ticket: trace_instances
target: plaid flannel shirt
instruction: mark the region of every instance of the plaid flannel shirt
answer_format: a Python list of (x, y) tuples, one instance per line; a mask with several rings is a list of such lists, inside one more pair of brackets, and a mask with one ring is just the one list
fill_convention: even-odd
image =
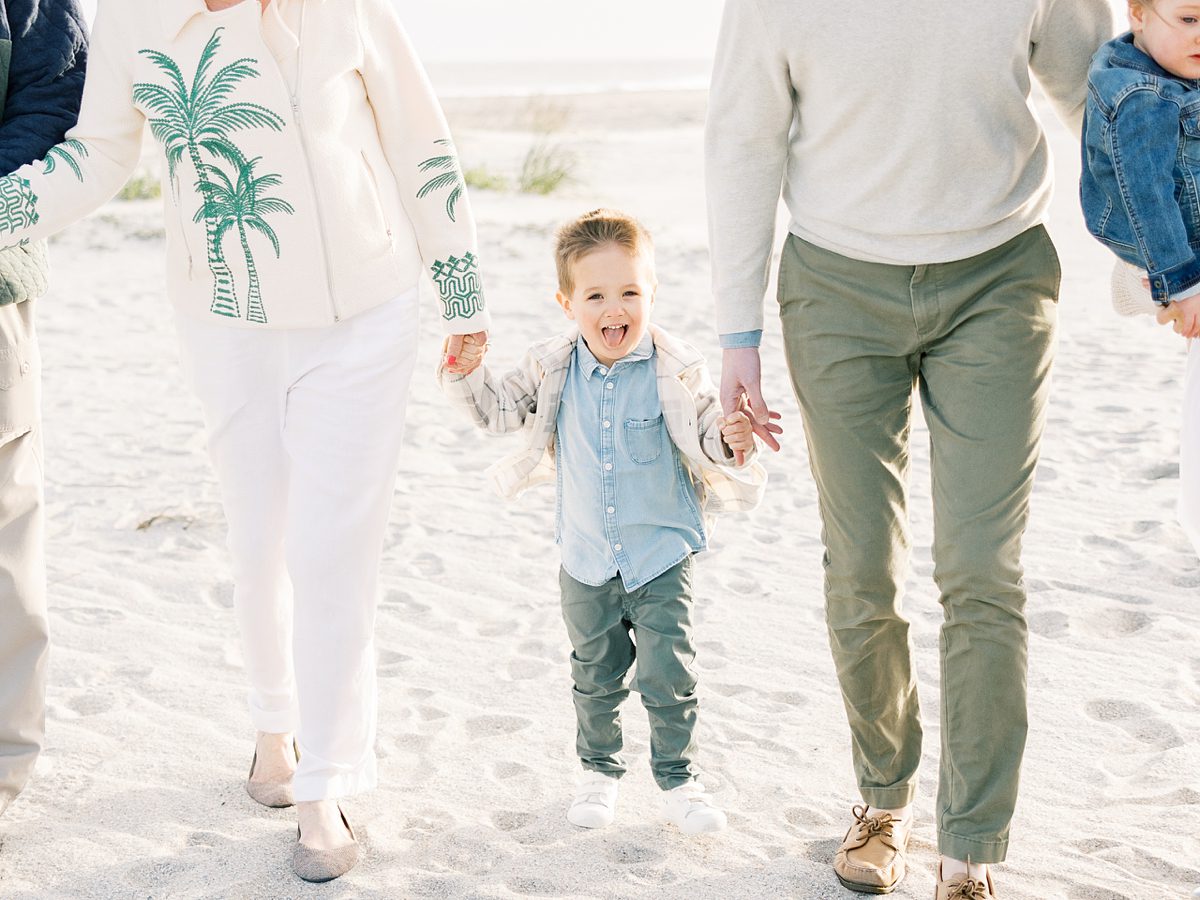
[[(495, 435), (525, 430), (526, 448), (491, 465), (486, 474), (493, 488), (505, 499), (514, 499), (531, 487), (555, 480), (555, 443), (557, 416), (578, 332), (574, 330), (532, 345), (518, 365), (498, 379), (484, 364), (467, 376), (450, 374), (439, 366), (438, 379), (443, 391), (454, 405), (464, 410), (478, 427)], [(765, 489), (766, 473), (752, 450), (742, 467), (737, 467), (719, 432), (723, 410), (702, 356), (692, 346), (651, 325), (650, 332), (657, 351), (657, 381), (666, 429), (693, 477), (708, 525), (722, 510), (747, 511), (757, 506)]]

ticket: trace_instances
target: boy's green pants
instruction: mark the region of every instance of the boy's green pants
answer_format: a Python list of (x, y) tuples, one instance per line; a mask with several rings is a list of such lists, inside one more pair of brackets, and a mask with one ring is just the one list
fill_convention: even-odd
[(621, 756), (623, 745), (619, 706), (629, 693), (624, 678), (636, 659), (636, 673), (632, 686), (640, 694), (650, 720), (651, 767), (657, 784), (665, 791), (686, 783), (694, 777), (695, 733), (697, 718), (696, 675), (692, 667), (695, 657), (692, 635), (692, 560), (691, 556), (640, 588), (627, 592), (619, 576), (598, 587), (584, 585), (560, 570), (563, 616), (573, 649), (571, 661), (577, 722), (577, 750), (583, 767), (618, 778), (627, 771)]
[(909, 449), (914, 393), (918, 389), (930, 435), (934, 532), (934, 573), (945, 618), (941, 630), (941, 772), (937, 801), (939, 851), (950, 857), (991, 864), (1005, 859), (1027, 729), (1026, 694), (1027, 632), (1021, 551), (1047, 398), (1060, 274), (1056, 252), (1041, 225), (977, 257), (943, 264), (896, 266), (852, 260), (789, 235), (781, 261), (779, 299), (789, 368), (802, 413), (823, 523), (826, 611), (832, 650), (852, 733), (853, 759), (863, 800), (876, 808), (899, 808), (914, 800), (923, 736), (907, 632), (899, 604), (910, 547), (907, 517)]

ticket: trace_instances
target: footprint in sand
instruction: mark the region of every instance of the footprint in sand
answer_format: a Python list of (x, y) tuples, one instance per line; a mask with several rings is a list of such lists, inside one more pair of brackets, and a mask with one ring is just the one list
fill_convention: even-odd
[(1032, 614), (1028, 617), (1029, 627), (1033, 633), (1046, 638), (1060, 638), (1068, 634), (1070, 629), (1069, 618), (1066, 614), (1058, 611), (1046, 611)]
[(660, 862), (666, 859), (666, 854), (661, 850), (655, 847), (631, 842), (620, 842), (606, 849), (605, 856), (614, 863), (625, 865), (634, 865)]
[(429, 552), (424, 552), (416, 555), (411, 559), (411, 565), (420, 575), (426, 578), (434, 578), (443, 574), (445, 570), (445, 565), (441, 557)]
[(476, 738), (499, 735), (510, 734), (528, 728), (531, 724), (530, 720), (516, 716), (492, 715), (471, 718), (466, 723), (466, 730), (469, 736)]
[(510, 661), (506, 667), (509, 677), (514, 680), (533, 680), (543, 675), (552, 665), (542, 660), (530, 658), (518, 658)]
[(385, 649), (378, 652), (378, 674), (383, 677), (393, 677), (401, 674), (403, 664), (410, 661), (411, 657), (395, 651)]
[(560, 897), (562, 893), (561, 885), (558, 881), (528, 876), (518, 876), (508, 880), (505, 884), (508, 889), (514, 893), (525, 896), (535, 896)]
[(1143, 473), (1143, 478), (1150, 481), (1155, 481), (1167, 479), (1179, 479), (1179, 466), (1178, 462), (1174, 462), (1164, 461), (1147, 468)]
[(75, 625), (102, 627), (114, 624), (123, 621), (126, 617), (124, 613), (119, 610), (99, 607), (72, 607), (56, 610), (57, 614), (67, 621)]
[(508, 761), (503, 761), (493, 764), (492, 769), (492, 774), (496, 780), (506, 780), (524, 775), (530, 774), (532, 771), (529, 767), (519, 763)]
[(221, 582), (204, 592), (204, 597), (207, 603), (215, 608), (224, 609), (231, 609), (234, 604), (234, 586), (232, 582)]
[(415, 615), (422, 615), (429, 612), (431, 608), (429, 605), (417, 600), (410, 593), (400, 590), (389, 590), (381, 602), (381, 606), (399, 608), (405, 612)]
[(1143, 631), (1154, 623), (1154, 617), (1144, 612), (1119, 608), (1109, 607), (1080, 620), (1080, 629), (1098, 637), (1110, 639), (1120, 639)]
[(536, 816), (530, 813), (515, 811), (500, 811), (493, 814), (491, 818), (493, 827), (499, 831), (507, 833), (523, 829), (536, 822)]
[(188, 835), (186, 839), (186, 845), (191, 846), (213, 848), (227, 845), (233, 842), (230, 838), (215, 832), (207, 831), (197, 831)]
[(115, 706), (115, 699), (111, 694), (85, 693), (76, 696), (68, 700), (65, 705), (80, 716), (88, 716), (100, 714), (107, 712)]
[(1128, 733), (1134, 740), (1156, 750), (1165, 750), (1180, 747), (1184, 743), (1176, 729), (1168, 722), (1157, 715), (1150, 707), (1143, 704), (1119, 700), (1096, 700), (1085, 704), (1085, 712), (1096, 721), (1116, 725)]

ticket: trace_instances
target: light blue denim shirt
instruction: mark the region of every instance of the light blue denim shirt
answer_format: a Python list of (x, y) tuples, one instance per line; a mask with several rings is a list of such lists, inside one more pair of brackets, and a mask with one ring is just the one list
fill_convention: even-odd
[(655, 349), (649, 333), (635, 349), (609, 369), (601, 365), (580, 336), (576, 344), (557, 416), (557, 455), (558, 493), (556, 539), (561, 547), (563, 569), (575, 580), (598, 587), (619, 574), (627, 591), (641, 587), (689, 556), (706, 548), (706, 537), (692, 480), (665, 428), (657, 385)]

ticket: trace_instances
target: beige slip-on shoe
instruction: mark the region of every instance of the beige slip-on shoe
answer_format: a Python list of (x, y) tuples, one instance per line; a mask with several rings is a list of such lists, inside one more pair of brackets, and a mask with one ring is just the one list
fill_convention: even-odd
[(298, 827), (297, 832), (297, 841), (293, 853), (292, 866), (296, 875), (305, 881), (319, 883), (330, 881), (344, 875), (357, 865), (361, 857), (361, 847), (344, 813), (339, 806), (338, 810), (343, 822), (352, 840), (351, 844), (330, 850), (319, 850), (308, 847), (301, 842), (301, 835)]
[[(269, 808), (286, 808), (294, 805), (293, 786), (291, 778), (284, 782), (257, 782), (252, 780), (257, 762), (257, 751), (255, 751), (250, 770), (245, 786), (247, 794), (258, 803)], [(298, 745), (293, 740), (293, 747), (297, 762), (299, 758)]]
[(985, 876), (985, 881), (980, 881), (965, 875), (957, 875), (943, 879), (939, 863), (938, 878), (935, 900), (996, 900), (996, 895), (989, 871)]
[(853, 807), (854, 820), (835, 856), (834, 871), (842, 885), (848, 889), (859, 893), (882, 894), (892, 893), (906, 874), (906, 854), (913, 821), (895, 820), (888, 812), (868, 815), (869, 809), (865, 806)]

